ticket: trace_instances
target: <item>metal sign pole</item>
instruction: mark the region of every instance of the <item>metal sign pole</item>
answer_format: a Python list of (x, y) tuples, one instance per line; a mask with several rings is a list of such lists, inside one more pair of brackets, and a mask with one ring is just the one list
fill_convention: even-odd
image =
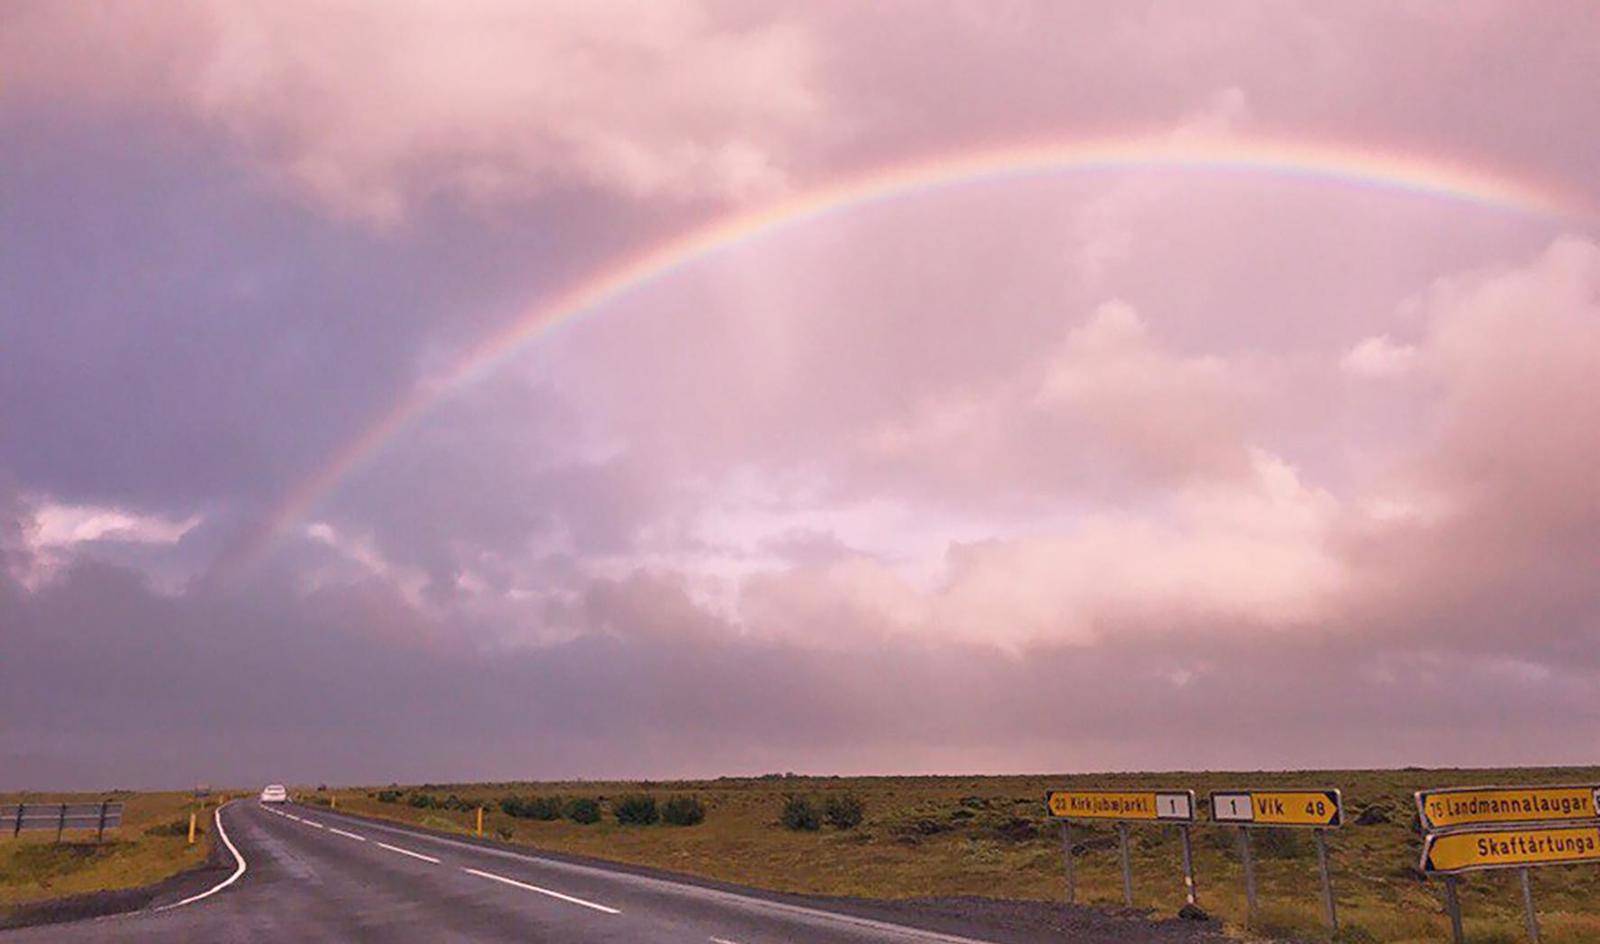
[(1454, 875), (1446, 875), (1444, 879), (1446, 911), (1451, 923), (1454, 944), (1465, 944), (1465, 940), (1459, 899), (1456, 886), (1457, 881)]
[(1128, 832), (1128, 825), (1124, 822), (1118, 822), (1117, 826), (1119, 841), (1124, 899), (1127, 907), (1132, 908), (1134, 904)]
[(1075, 904), (1075, 877), (1073, 852), (1069, 821), (1064, 819), (1061, 823), (1061, 834), (1066, 886), (1066, 900), (1068, 904)]
[(1531, 886), (1530, 871), (1526, 866), (1519, 870), (1522, 891), (1526, 914), (1526, 922), (1529, 939), (1534, 944), (1540, 944), (1540, 934)]
[(1244, 876), (1248, 919), (1251, 923), (1255, 922), (1257, 915), (1257, 903), (1256, 880), (1251, 847), (1251, 840), (1248, 828), (1241, 826), (1239, 830), (1239, 848)]
[(1182, 841), (1182, 853), (1186, 892), (1186, 903), (1191, 906), (1197, 906), (1197, 893), (1193, 863), (1191, 838), (1189, 826), (1185, 824), (1179, 827)]
[(1314, 830), (1322, 882), (1327, 922), (1331, 930), (1337, 933), (1339, 929), (1336, 910), (1335, 898), (1331, 880), (1325, 834), (1325, 830), (1319, 828)]

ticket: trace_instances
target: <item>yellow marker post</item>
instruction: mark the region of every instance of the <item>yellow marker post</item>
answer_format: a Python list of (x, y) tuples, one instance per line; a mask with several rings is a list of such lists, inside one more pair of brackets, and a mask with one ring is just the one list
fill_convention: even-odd
[(336, 794), (330, 794), (330, 809), (337, 809), (337, 798)]
[(193, 845), (196, 840), (197, 812), (191, 810), (188, 827), (188, 844)]
[(483, 836), (483, 823), (484, 809), (481, 805), (477, 808), (476, 825), (476, 835)]

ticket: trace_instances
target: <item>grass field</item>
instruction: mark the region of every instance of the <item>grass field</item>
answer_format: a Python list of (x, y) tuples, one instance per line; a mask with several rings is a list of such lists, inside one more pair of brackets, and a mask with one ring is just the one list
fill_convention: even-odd
[[(1600, 779), (1600, 768), (1584, 769), (1306, 772), (1302, 773), (983, 777), (839, 778), (783, 777), (686, 782), (449, 784), (334, 789), (340, 809), (459, 831), (471, 831), (478, 803), (486, 805), (485, 831), (520, 843), (785, 891), (887, 898), (960, 894), (1059, 901), (1064, 892), (1059, 828), (1044, 817), (1042, 795), (1047, 788), (1082, 786), (1190, 787), (1200, 794), (1231, 787), (1339, 786), (1351, 824), (1329, 836), (1343, 941), (1430, 942), (1449, 940), (1437, 882), (1426, 882), (1414, 871), (1420, 849), (1411, 795), (1418, 788), (1474, 784), (1583, 782)], [(1325, 940), (1314, 847), (1308, 832), (1257, 830), (1255, 846), (1262, 913), (1255, 927), (1245, 927), (1244, 893), (1234, 830), (1202, 824), (1193, 835), (1201, 904), (1241, 936)], [(1547, 943), (1600, 942), (1600, 867), (1565, 867), (1535, 871), (1533, 881)], [(1177, 830), (1153, 826), (1133, 828), (1135, 891), (1139, 905), (1169, 916), (1183, 903)], [(1468, 939), (1483, 944), (1524, 940), (1515, 873), (1480, 873), (1462, 880)], [(1074, 827), (1074, 839), (1087, 847), (1077, 862), (1080, 901), (1121, 905), (1114, 832)], [(619, 825), (612, 811), (619, 797), (641, 791), (663, 800), (675, 794), (696, 794), (706, 805), (705, 821), (692, 827)], [(778, 821), (787, 795), (825, 798), (848, 793), (865, 801), (865, 820), (854, 829), (789, 830)], [(507, 795), (600, 798), (604, 814), (596, 824), (512, 818), (498, 809)], [(443, 803), (454, 795), (453, 809), (411, 806), (418, 793)], [(1379, 823), (1352, 825), (1364, 810)], [(329, 793), (306, 796), (327, 803)]]
[[(187, 844), (187, 828), (192, 799), (188, 792), (162, 793), (111, 793), (99, 794), (0, 794), (0, 803), (31, 802), (97, 802), (108, 798), (125, 802), (123, 827), (107, 831), (104, 842), (97, 844), (93, 832), (69, 831), (58, 845), (53, 831), (25, 832), (15, 839), (9, 830), (0, 831), (0, 914), (21, 904), (98, 891), (138, 887), (153, 883), (204, 862), (207, 850), (206, 835), (198, 836), (194, 846)], [(212, 803), (201, 815), (200, 826), (209, 831)]]

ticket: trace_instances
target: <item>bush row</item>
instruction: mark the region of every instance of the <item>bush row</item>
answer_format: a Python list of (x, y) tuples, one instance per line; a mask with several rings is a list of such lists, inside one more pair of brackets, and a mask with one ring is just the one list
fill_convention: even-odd
[[(612, 811), (618, 823), (626, 825), (650, 825), (660, 822), (681, 826), (692, 826), (705, 821), (704, 803), (695, 795), (674, 795), (659, 804), (654, 796), (647, 794), (633, 794), (617, 798), (612, 805)], [(510, 817), (542, 821), (552, 821), (564, 818), (580, 824), (593, 824), (601, 819), (601, 800), (588, 797), (563, 798), (558, 796), (512, 796), (501, 797), (497, 803), (501, 812)], [(380, 803), (403, 803), (423, 809), (470, 810), (476, 806), (452, 794), (443, 800), (429, 793), (382, 790), (373, 795)]]
[(865, 813), (865, 803), (853, 793), (831, 794), (821, 801), (798, 794), (788, 795), (780, 815), (780, 822), (788, 829), (799, 831), (818, 831), (824, 822), (837, 829), (844, 830), (853, 829), (863, 821)]

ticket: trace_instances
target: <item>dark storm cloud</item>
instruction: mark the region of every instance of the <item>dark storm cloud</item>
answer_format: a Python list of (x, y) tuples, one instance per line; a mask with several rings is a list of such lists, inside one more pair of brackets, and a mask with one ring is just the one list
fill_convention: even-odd
[[(460, 346), (603, 250), (577, 237), (609, 216), (605, 201), (555, 193), (539, 213), (485, 229), (443, 207), (402, 233), (376, 233), (323, 218), (240, 173), (227, 152), (189, 127), (161, 127), (95, 112), (76, 114), (15, 106), (0, 113), (7, 146), (0, 154), (0, 190), (7, 209), (0, 235), (0, 462), (23, 487), (77, 502), (117, 502), (186, 513), (202, 506), (216, 511), (263, 502), (306, 477), (406, 393), (428, 353)], [(559, 236), (549, 222), (564, 219)]]

